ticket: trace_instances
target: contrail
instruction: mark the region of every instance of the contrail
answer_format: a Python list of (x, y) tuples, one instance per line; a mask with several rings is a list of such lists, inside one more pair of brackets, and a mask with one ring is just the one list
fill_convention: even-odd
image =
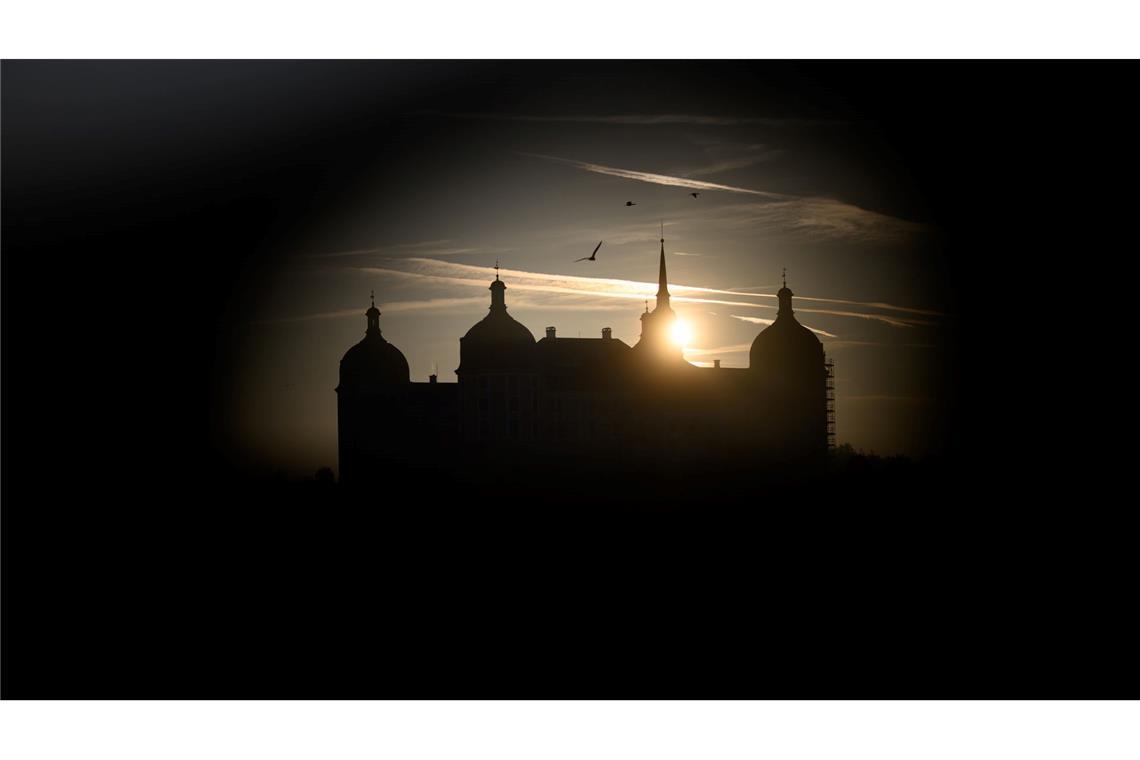
[[(513, 278), (508, 287), (520, 291), (552, 293), (566, 295), (641, 300), (654, 295), (657, 283), (528, 272), (521, 270), (499, 269), (500, 276)], [(456, 285), (486, 287), (486, 280), (495, 275), (492, 268), (426, 259), (408, 258), (391, 260), (391, 264), (408, 264), (420, 267), (419, 271), (377, 266), (355, 268), (359, 271), (443, 282)], [(705, 297), (704, 294), (741, 296), (750, 294), (672, 284), (674, 302), (683, 303), (710, 304), (754, 309), (775, 310), (776, 305), (738, 300)], [(935, 323), (905, 318), (869, 313), (820, 309), (800, 309), (796, 311), (877, 321), (896, 327), (909, 327)], [(699, 295), (682, 295), (689, 292)]]
[(595, 173), (659, 185), (691, 189), (721, 191), (756, 196), (767, 199), (763, 202), (743, 204), (748, 212), (747, 222), (752, 223), (775, 223), (790, 231), (829, 237), (884, 237), (888, 238), (920, 229), (921, 225), (823, 196), (800, 196), (710, 182), (683, 177), (632, 170), (535, 153), (520, 152), (516, 154), (563, 164)]
[(692, 179), (625, 169), (540, 154), (520, 152), (519, 155), (538, 158), (571, 166), (596, 173), (660, 185), (702, 190), (716, 190), (755, 195), (778, 200), (797, 200), (797, 196), (739, 187)]
[[(732, 318), (751, 323), (769, 325), (776, 320), (763, 318), (734, 315), (730, 315)], [(829, 332), (800, 323), (803, 326), (814, 333), (831, 338), (838, 338), (838, 336)], [(820, 312), (823, 313), (831, 313), (829, 312)]]
[[(614, 292), (625, 294), (619, 297), (643, 298), (656, 292), (658, 283), (571, 275), (557, 275), (519, 270), (501, 269), (500, 275), (557, 283), (566, 288), (593, 293)], [(737, 297), (775, 299), (776, 294), (747, 292), (670, 283), (670, 288), (676, 299), (727, 305), (739, 305), (768, 309), (776, 307), (740, 301), (730, 301), (687, 297), (685, 293), (720, 295)], [(403, 261), (420, 263), (439, 271), (483, 277), (495, 276), (493, 268), (425, 258), (409, 257)], [(898, 306), (882, 302), (863, 302), (846, 299), (833, 299), (796, 295), (797, 299), (819, 303), (831, 303), (912, 313), (927, 316), (946, 316), (938, 312)], [(877, 319), (895, 325), (932, 325), (932, 322), (901, 317), (892, 317), (860, 314), (855, 312), (802, 308), (797, 311), (845, 316), (859, 316), (866, 319)]]

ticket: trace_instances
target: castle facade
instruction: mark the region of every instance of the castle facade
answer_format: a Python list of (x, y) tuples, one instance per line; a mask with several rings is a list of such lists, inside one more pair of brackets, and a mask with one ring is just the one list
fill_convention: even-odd
[(402, 353), (382, 336), (375, 302), (368, 310), (366, 336), (346, 353), (340, 363), (338, 394), (339, 481), (345, 486), (368, 488), (415, 470), (443, 477), (478, 477), (489, 470), (523, 476), (544, 472), (614, 472), (626, 468), (690, 468), (729, 462), (743, 468), (822, 459), (828, 444), (828, 370), (821, 341), (796, 320), (787, 283), (778, 291), (778, 317), (754, 338), (747, 368), (698, 367), (686, 362), (670, 333), (677, 318), (670, 304), (663, 239), (655, 308), (642, 314), (641, 338), (632, 346), (614, 338), (606, 327), (598, 338), (561, 338), (549, 327), (541, 340), (507, 313), (506, 284), (497, 276), (490, 284), (491, 301), (488, 314), (461, 337), (457, 383), (411, 383), (408, 364)]

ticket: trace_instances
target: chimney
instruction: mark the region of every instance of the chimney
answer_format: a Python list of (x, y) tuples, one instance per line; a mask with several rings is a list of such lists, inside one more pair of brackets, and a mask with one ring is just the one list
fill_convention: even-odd
[(602, 337), (604, 340), (608, 340), (612, 339), (612, 329), (609, 327), (603, 327), (602, 330)]
[(437, 375), (432, 373), (429, 377), (429, 383), (432, 384), (436, 384), (437, 382)]
[(720, 369), (721, 365), (721, 360), (719, 359), (714, 359), (714, 368), (716, 369)]
[(554, 339), (556, 336), (556, 328), (553, 326), (548, 326), (545, 330), (547, 338)]

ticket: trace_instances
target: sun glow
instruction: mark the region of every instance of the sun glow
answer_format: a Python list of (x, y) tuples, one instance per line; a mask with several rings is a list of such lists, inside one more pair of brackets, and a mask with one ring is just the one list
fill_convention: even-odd
[(683, 348), (688, 346), (693, 336), (693, 332), (691, 326), (685, 321), (678, 319), (674, 323), (670, 329), (670, 339), (677, 345)]

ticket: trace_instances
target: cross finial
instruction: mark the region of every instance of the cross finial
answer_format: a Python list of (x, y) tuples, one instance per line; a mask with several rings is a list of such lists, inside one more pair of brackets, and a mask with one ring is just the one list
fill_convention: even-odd
[(786, 287), (786, 267), (784, 267), (783, 270), (783, 287), (787, 288)]
[(370, 294), (371, 306), (375, 309), (374, 290), (372, 290)]
[(499, 261), (500, 260), (496, 259), (495, 269), (496, 271), (496, 279), (498, 282), (499, 278), (499, 270), (500, 266)]
[(649, 312), (648, 305), (648, 300), (645, 300), (645, 312), (647, 313)]

